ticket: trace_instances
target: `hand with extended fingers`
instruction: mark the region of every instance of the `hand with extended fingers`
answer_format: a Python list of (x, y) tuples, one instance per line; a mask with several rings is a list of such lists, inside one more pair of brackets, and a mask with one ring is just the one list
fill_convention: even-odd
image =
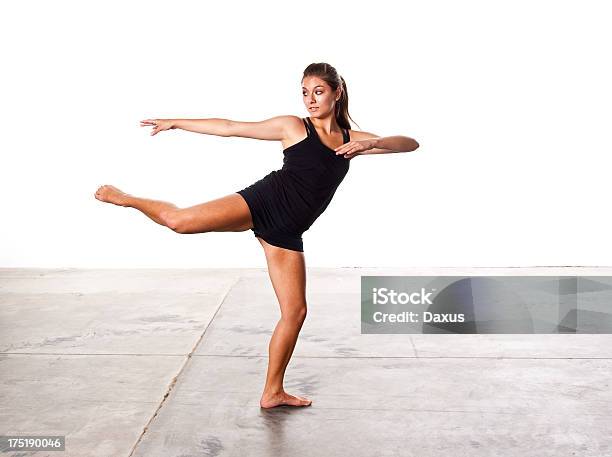
[(337, 155), (343, 154), (346, 159), (351, 159), (357, 155), (361, 154), (366, 151), (375, 147), (375, 141), (372, 139), (367, 139), (363, 140), (353, 140), (340, 146), (335, 149)]
[(167, 130), (169, 129), (173, 129), (173, 121), (170, 119), (148, 119), (140, 121), (140, 127), (149, 126), (154, 126), (153, 130), (151, 131), (151, 135), (154, 135), (161, 131)]

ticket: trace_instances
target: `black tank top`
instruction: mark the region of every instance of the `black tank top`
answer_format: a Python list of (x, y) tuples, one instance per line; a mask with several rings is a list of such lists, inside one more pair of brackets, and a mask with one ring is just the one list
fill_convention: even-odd
[[(287, 179), (283, 180), (287, 186), (287, 196), (291, 204), (292, 219), (297, 219), (299, 228), (306, 231), (311, 225), (328, 206), (337, 188), (348, 172), (350, 160), (341, 155), (337, 155), (335, 151), (322, 143), (310, 118), (302, 119), (306, 127), (307, 137), (284, 150), (283, 166), (280, 171)], [(343, 137), (343, 144), (351, 140), (347, 129), (342, 129)]]

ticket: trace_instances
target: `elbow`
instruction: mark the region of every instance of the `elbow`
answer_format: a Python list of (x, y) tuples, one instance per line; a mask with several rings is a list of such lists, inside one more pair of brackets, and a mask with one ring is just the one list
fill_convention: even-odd
[(234, 121), (227, 119), (223, 119), (223, 122), (221, 126), (221, 131), (219, 136), (228, 137), (236, 136), (235, 135), (235, 129), (236, 125)]
[(413, 138), (409, 138), (410, 142), (409, 147), (405, 152), (411, 152), (419, 148), (420, 144), (414, 139)]

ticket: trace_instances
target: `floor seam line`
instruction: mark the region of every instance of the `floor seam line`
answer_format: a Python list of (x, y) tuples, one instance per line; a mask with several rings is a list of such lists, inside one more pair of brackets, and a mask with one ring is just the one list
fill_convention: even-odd
[(132, 457), (155, 418), (156, 418), (177, 382), (180, 376), (184, 371), (208, 329), (211, 325), (228, 296), (235, 286), (239, 283), (242, 278), (242, 274), (238, 274), (237, 279), (232, 283), (223, 296), (218, 306), (210, 320), (191, 350), (185, 357), (185, 359), (178, 372), (171, 381), (162, 399), (157, 408), (145, 425), (135, 444), (133, 446), (127, 457)]
[[(404, 358), (408, 359), (412, 358), (417, 359), (433, 358), (462, 359), (515, 359), (552, 360), (579, 359), (577, 360), (611, 360), (612, 357), (564, 357), (510, 356), (425, 356), (416, 354), (415, 356), (315, 356), (293, 355), (292, 358), (331, 358), (354, 359), (364, 358), (365, 359), (373, 358), (384, 359), (397, 359)], [(186, 357), (185, 354), (127, 353), (31, 353), (9, 352), (0, 352), (0, 355), (33, 356), (114, 356), (132, 357), (134, 356), (143, 357)], [(190, 356), (201, 357), (268, 357), (268, 355), (245, 355), (223, 354), (192, 354)]]

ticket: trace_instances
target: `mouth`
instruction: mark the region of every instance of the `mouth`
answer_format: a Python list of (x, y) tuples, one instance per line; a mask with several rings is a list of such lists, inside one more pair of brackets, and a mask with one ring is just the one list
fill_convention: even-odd
[(307, 109), (310, 111), (315, 111), (319, 108), (317, 107), (311, 107)]

